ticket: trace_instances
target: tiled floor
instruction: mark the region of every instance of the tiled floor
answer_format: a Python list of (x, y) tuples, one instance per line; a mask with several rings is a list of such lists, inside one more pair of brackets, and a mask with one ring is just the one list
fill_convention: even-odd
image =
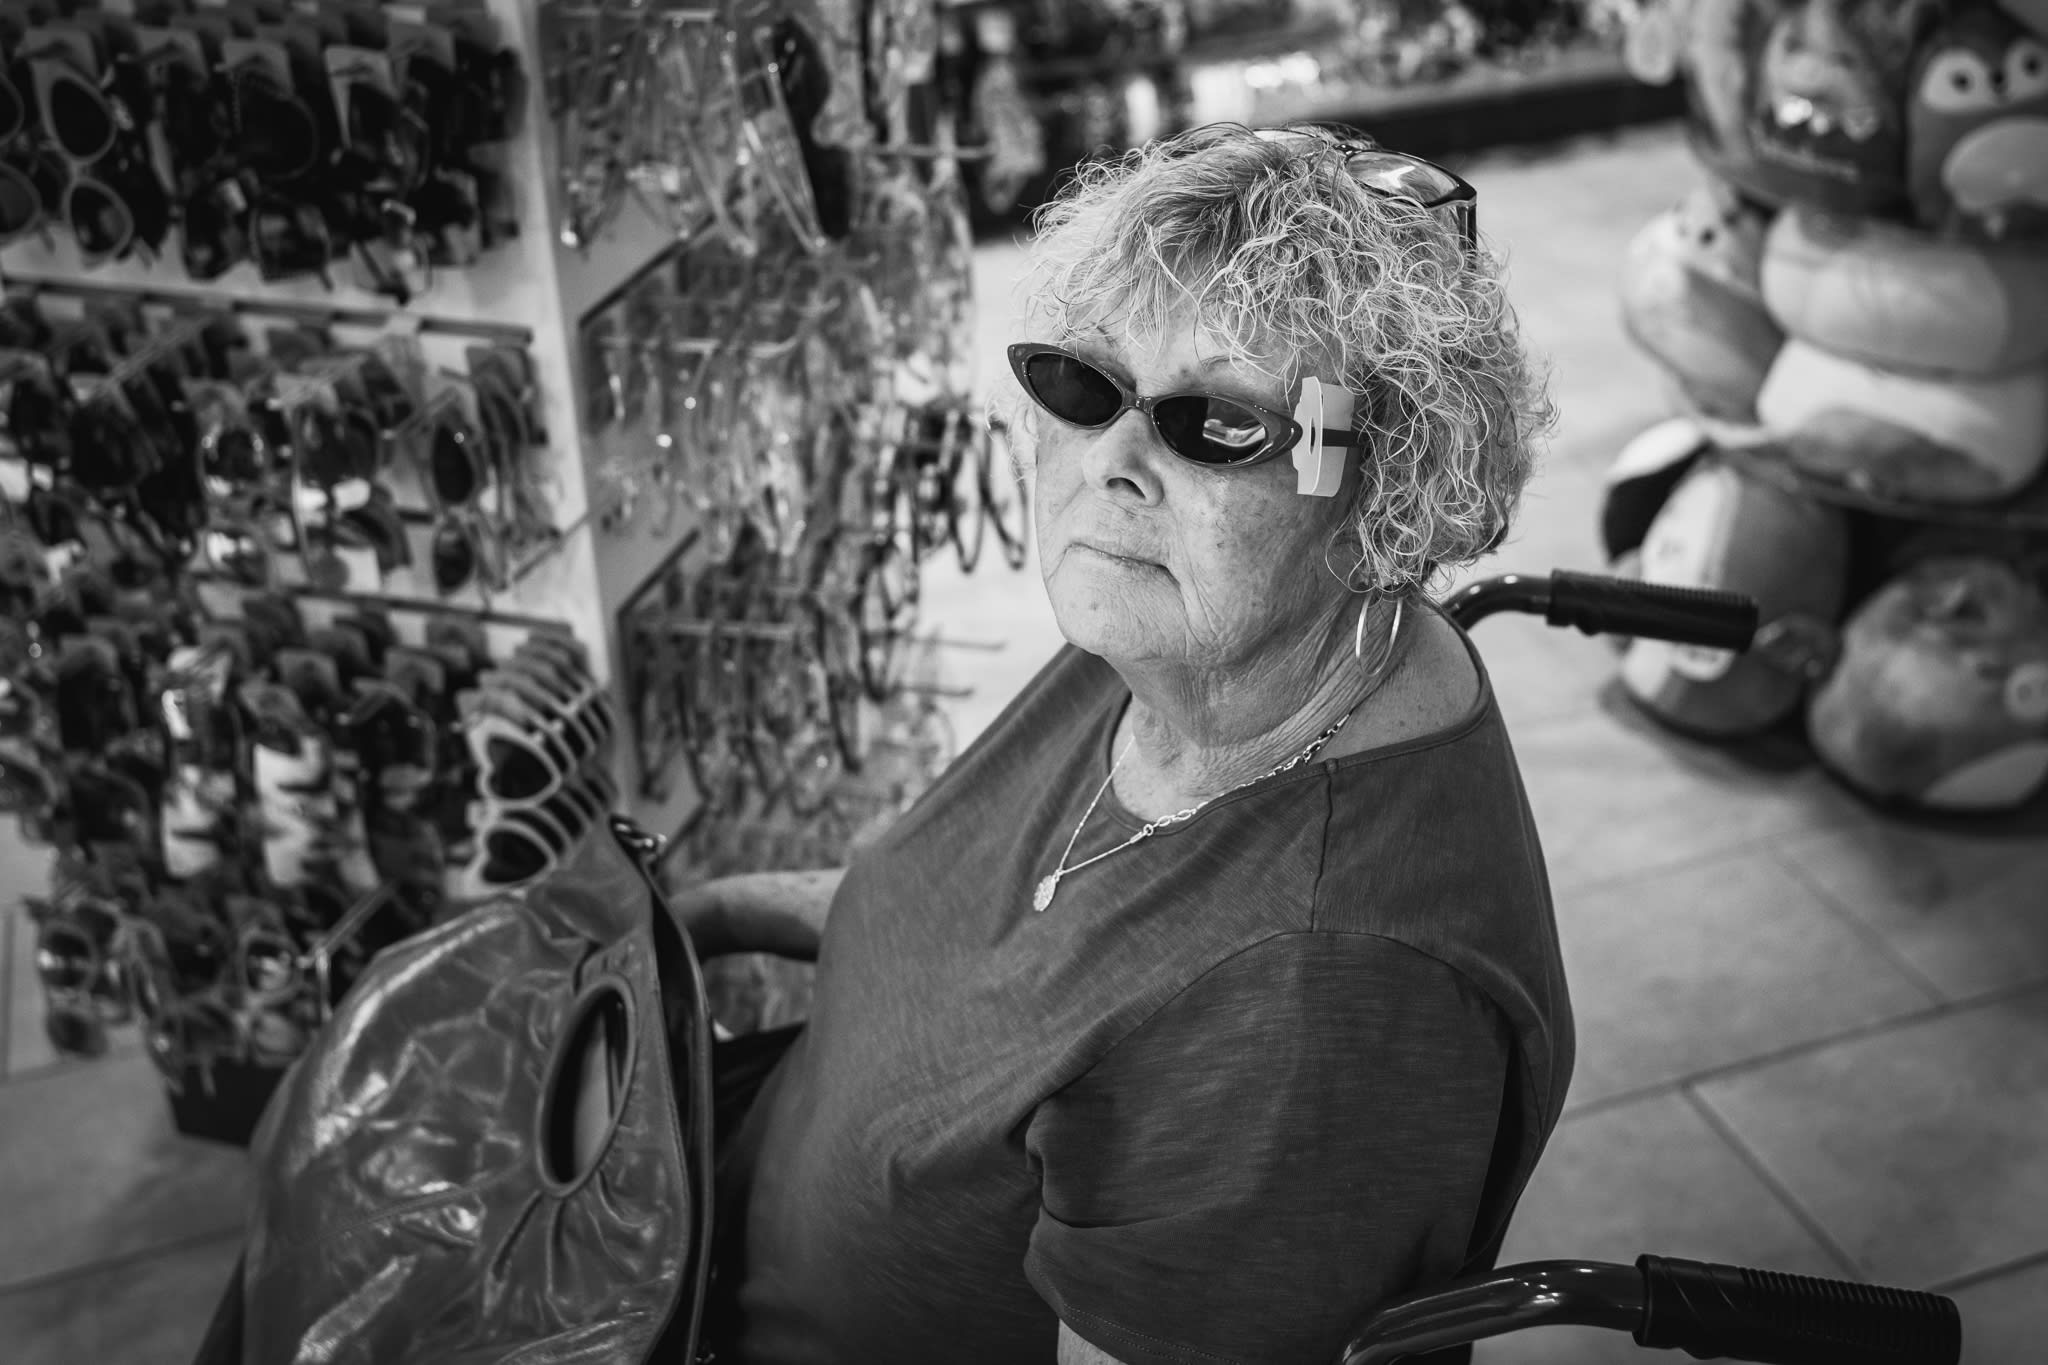
[[(1740, 757), (1675, 739), (1643, 721), (1611, 687), (1612, 657), (1598, 644), (1507, 619), (1478, 633), (1509, 715), (1551, 862), (1580, 1025), (1581, 1057), (1570, 1107), (1521, 1209), (1507, 1258), (1631, 1258), (1646, 1251), (1941, 1288), (1963, 1304), (1967, 1361), (2013, 1365), (2048, 1358), (2048, 912), (2048, 804), (1984, 825), (1881, 821), (1796, 755), (1766, 750)], [(42, 1041), (23, 916), (7, 908), (0, 926), (0, 1362), (11, 1365), (177, 1361), (187, 1357), (231, 1254), (245, 1186), (236, 1153), (174, 1136), (154, 1077), (129, 1036), (98, 1062), (56, 1062)], [(1612, 272), (1630, 233), (1688, 186), (1693, 174), (1675, 135), (1660, 131), (1477, 165), (1488, 225), (1512, 251), (1515, 292), (1532, 342), (1552, 359), (1564, 425), (1500, 570), (1594, 565), (1598, 477), (1620, 443), (1659, 413), (1655, 375), (1625, 345), (1615, 318)], [(957, 720), (971, 734), (1054, 646), (1056, 636), (1032, 577), (984, 569), (971, 579), (932, 575), (927, 611), (950, 639), (1008, 644), (949, 652), (952, 678), (977, 688)], [(1487, 1344), (1483, 1365), (1581, 1365), (1648, 1359), (1623, 1337), (1547, 1328)], [(1010, 311), (1015, 251), (983, 251), (984, 355), (995, 364)], [(0, 842), (0, 888), (30, 886), (32, 863)]]

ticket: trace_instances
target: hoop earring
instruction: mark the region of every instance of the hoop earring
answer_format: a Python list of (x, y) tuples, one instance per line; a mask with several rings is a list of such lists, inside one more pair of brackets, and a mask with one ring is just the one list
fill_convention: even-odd
[[(1379, 660), (1371, 671), (1372, 676), (1376, 678), (1390, 665), (1402, 623), (1405, 609), (1405, 596), (1395, 596), (1394, 619), (1388, 635), (1386, 645)], [(1354, 657), (1363, 667), (1363, 647), (1366, 619), (1374, 600), (1369, 596), (1362, 604), (1357, 617), (1354, 635)]]

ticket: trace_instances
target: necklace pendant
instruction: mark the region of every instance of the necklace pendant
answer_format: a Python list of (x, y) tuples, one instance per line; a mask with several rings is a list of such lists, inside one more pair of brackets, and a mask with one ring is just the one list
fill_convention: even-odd
[(1059, 879), (1057, 874), (1048, 874), (1037, 884), (1033, 898), (1033, 909), (1038, 912), (1044, 912), (1051, 904), (1055, 895)]

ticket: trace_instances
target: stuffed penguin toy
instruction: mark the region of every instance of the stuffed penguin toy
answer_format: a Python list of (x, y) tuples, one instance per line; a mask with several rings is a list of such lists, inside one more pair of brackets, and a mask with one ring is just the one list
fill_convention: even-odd
[[(1842, 613), (1849, 558), (1846, 513), (1740, 470), (1726, 459), (1708, 454), (1690, 469), (1653, 521), (1641, 548), (1640, 575), (1645, 581), (1676, 586), (1722, 589), (1745, 594), (1759, 603), (1760, 632), (1809, 634), (1830, 629)], [(1630, 642), (1622, 657), (1621, 679), (1628, 693), (1652, 715), (1676, 729), (1701, 736), (1731, 737), (1761, 733), (1796, 712), (1806, 686), (1803, 674), (1756, 650), (1744, 654), (1641, 638)]]
[(1916, 53), (1906, 108), (1909, 137), (1909, 176), (1915, 214), (1921, 223), (1952, 235), (1995, 241), (2048, 238), (2048, 39), (1988, 0), (1963, 0)]
[(1699, 188), (1673, 209), (1652, 220), (1630, 244), (1624, 266), (1622, 292), (1624, 323), (1637, 344), (1669, 373), (1684, 406), (1711, 417), (1740, 422), (1753, 420), (1755, 399), (1783, 336), (1767, 312), (1759, 288), (1759, 270), (1768, 213), (1717, 182)]
[(2003, 561), (1958, 556), (1924, 561), (1872, 595), (1851, 617), (1844, 630), (1838, 662), (1808, 704), (1808, 728), (1812, 745), (1831, 771), (1866, 796), (1948, 811), (1996, 811), (2022, 805), (2048, 781), (2048, 605), (2037, 585)]

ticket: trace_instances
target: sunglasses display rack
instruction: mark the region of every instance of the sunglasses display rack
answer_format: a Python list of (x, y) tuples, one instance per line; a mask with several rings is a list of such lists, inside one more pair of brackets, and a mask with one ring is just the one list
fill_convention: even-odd
[(685, 834), (671, 845), (691, 875), (843, 854), (847, 838), (917, 789), (904, 758), (921, 755), (925, 777), (944, 759), (932, 688), (911, 678), (921, 565), (942, 552), (971, 569), (983, 556), (1023, 562), (1025, 511), (1016, 480), (970, 395), (971, 249), (964, 169), (986, 153), (961, 145), (940, 76), (938, 11), (929, 4), (708, 6), (549, 4), (541, 9), (562, 238), (600, 254), (629, 214), (652, 214), (672, 224), (674, 243), (582, 314), (576, 336), (594, 537), (632, 742), (623, 773), (633, 808), (652, 829)]
[(673, 241), (670, 223), (633, 210), (618, 216), (606, 253), (586, 256), (558, 240), (534, 8), (518, 0), (49, 4), (0, 2), (0, 803), (50, 859), (49, 886), (27, 900), (51, 1048), (65, 1056), (139, 1044), (161, 1067), (181, 1129), (239, 1140), (276, 1079), (371, 952), (461, 906), (538, 879), (618, 801), (611, 647), (590, 530), (575, 370), (568, 342), (576, 317)]
[(681, 873), (783, 864), (844, 846), (905, 802), (950, 752), (931, 644), (915, 632), (921, 563), (1023, 560), (1025, 509), (1007, 461), (969, 397), (970, 257), (961, 148), (933, 78), (937, 27), (930, 4), (834, 5), (206, 0), (63, 5), (0, 0), (0, 384), (0, 803), (51, 856), (51, 885), (31, 904), (53, 1046), (91, 1054), (132, 1027), (163, 1069), (181, 1127), (232, 1138), (368, 952), (465, 904), (531, 883), (613, 807), (679, 839)]

